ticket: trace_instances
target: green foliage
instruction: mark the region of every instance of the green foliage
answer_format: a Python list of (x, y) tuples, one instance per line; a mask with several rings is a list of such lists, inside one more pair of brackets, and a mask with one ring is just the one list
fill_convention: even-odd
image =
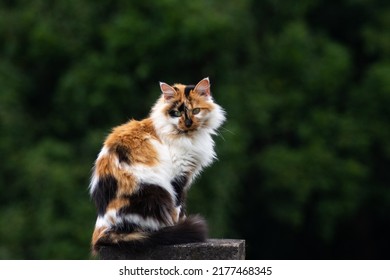
[(92, 0), (28, 1), (20, 0), (0, 2), (0, 153), (2, 161), (0, 169), (0, 259), (89, 259), (89, 242), (95, 220), (95, 209), (88, 195), (90, 171), (105, 136), (112, 127), (133, 118), (144, 118), (159, 95), (158, 81), (193, 83), (210, 75), (215, 99), (227, 110), (228, 120), (216, 140), (219, 160), (198, 179), (189, 194), (189, 212), (200, 212), (208, 219), (212, 237), (242, 238), (248, 240), (248, 258), (387, 258), (390, 206), (390, 129), (390, 67), (389, 4), (383, 1), (313, 1), (301, 0), (288, 3), (271, 0), (219, 1), (215, 0), (187, 1), (170, 0), (152, 1)]

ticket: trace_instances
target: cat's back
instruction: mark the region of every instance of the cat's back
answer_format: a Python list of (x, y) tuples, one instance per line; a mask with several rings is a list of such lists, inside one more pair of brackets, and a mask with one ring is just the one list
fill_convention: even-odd
[(105, 140), (104, 144), (108, 146), (114, 145), (120, 143), (127, 145), (137, 145), (141, 141), (152, 139), (158, 139), (153, 123), (151, 119), (148, 118), (140, 121), (136, 120), (131, 120), (119, 126), (115, 127)]
[(148, 165), (152, 165), (155, 164), (157, 150), (156, 150), (153, 143), (160, 141), (157, 135), (151, 119), (145, 119), (140, 121), (132, 120), (113, 129), (104, 142), (104, 148), (110, 153), (115, 155), (118, 159), (119, 163), (133, 164), (140, 163)]

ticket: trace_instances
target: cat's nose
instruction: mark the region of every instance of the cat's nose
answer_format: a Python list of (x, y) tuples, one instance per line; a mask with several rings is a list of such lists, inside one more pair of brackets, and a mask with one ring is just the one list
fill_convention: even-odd
[(187, 128), (191, 127), (192, 123), (193, 123), (191, 119), (185, 119), (185, 125)]

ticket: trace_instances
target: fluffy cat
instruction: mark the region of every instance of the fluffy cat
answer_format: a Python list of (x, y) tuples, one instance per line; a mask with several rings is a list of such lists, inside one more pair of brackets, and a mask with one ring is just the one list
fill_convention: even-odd
[(207, 233), (207, 225), (199, 215), (186, 217), (185, 208), (186, 193), (195, 177), (216, 158), (212, 136), (225, 120), (224, 110), (215, 103), (211, 95), (209, 78), (204, 78), (195, 87), (178, 84), (171, 86), (165, 83), (160, 82), (161, 96), (153, 107), (149, 117), (140, 121), (132, 120), (113, 129), (112, 133), (107, 137), (95, 163), (90, 186), (90, 194), (97, 208), (97, 219), (92, 238), (92, 250), (96, 255), (101, 245), (124, 246), (131, 248), (142, 248), (142, 246), (157, 244), (171, 244), (204, 241)]

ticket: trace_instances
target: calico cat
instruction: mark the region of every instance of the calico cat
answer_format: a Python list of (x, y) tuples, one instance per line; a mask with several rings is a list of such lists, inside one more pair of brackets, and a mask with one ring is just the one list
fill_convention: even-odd
[(152, 109), (149, 117), (140, 121), (132, 120), (113, 129), (112, 133), (107, 137), (95, 163), (90, 186), (90, 194), (97, 208), (97, 219), (92, 238), (92, 251), (96, 254), (102, 245), (135, 247), (150, 246), (157, 244), (172, 244), (205, 241), (207, 228), (204, 220), (199, 216), (186, 217), (185, 208), (186, 194), (195, 177), (216, 158), (212, 136), (225, 120), (225, 111), (215, 103), (211, 95), (209, 78), (205, 78), (195, 86), (187, 86), (180, 84), (170, 85), (161, 82), (160, 87), (162, 94)]

